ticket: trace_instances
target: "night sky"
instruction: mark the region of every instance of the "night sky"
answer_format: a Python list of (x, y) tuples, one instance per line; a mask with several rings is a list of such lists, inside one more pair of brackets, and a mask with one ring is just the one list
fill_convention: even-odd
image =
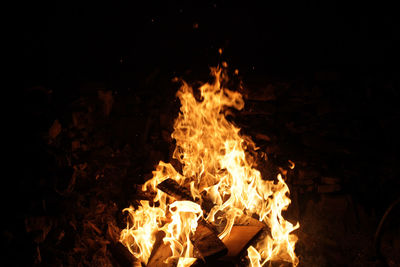
[(165, 73), (179, 73), (188, 69), (205, 69), (219, 63), (218, 48), (224, 48), (223, 59), (227, 61), (232, 68), (239, 68), (243, 73), (260, 72), (275, 72), (279, 73), (328, 68), (348, 68), (358, 71), (373, 68), (392, 68), (397, 58), (395, 43), (398, 39), (397, 25), (395, 21), (395, 8), (387, 4), (351, 3), (347, 1), (303, 1), (293, 4), (286, 1), (266, 1), (262, 4), (251, 1), (245, 1), (235, 4), (231, 1), (166, 1), (159, 3), (152, 1), (132, 1), (123, 3), (73, 4), (69, 2), (60, 2), (49, 5), (26, 7), (24, 22), (25, 65), (27, 76), (25, 87), (42, 84), (53, 88), (88, 80), (113, 80), (121, 68), (138, 73), (148, 73), (159, 67)]

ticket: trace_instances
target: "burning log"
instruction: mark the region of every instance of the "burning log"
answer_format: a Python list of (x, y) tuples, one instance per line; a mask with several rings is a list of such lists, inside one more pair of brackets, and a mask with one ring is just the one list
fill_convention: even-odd
[(225, 255), (228, 251), (228, 250), (224, 243), (218, 238), (217, 233), (214, 228), (214, 227), (209, 224), (203, 219), (198, 222), (198, 225), (195, 233), (191, 239), (191, 241), (196, 249), (200, 252), (202, 258), (206, 262), (220, 257)]
[[(200, 257), (202, 261), (208, 262), (212, 260), (216, 259), (226, 254), (227, 250), (225, 246), (215, 233), (213, 228), (208, 223), (201, 219), (194, 235), (191, 239), (196, 251), (195, 254)], [(159, 232), (157, 235), (156, 241), (153, 247), (153, 250), (148, 262), (147, 267), (160, 267), (175, 266), (179, 263), (179, 258), (175, 258), (167, 259), (172, 256), (172, 252), (168, 243), (163, 243), (163, 237), (166, 235), (162, 232)], [(199, 261), (196, 265), (202, 265)], [(165, 261), (168, 259), (168, 262)]]
[[(214, 227), (202, 219), (198, 223), (196, 230), (191, 240), (191, 241), (200, 254), (202, 259), (205, 261), (207, 261), (218, 258), (226, 254), (228, 250), (222, 241), (218, 237), (217, 232)], [(167, 179), (157, 185), (157, 188), (179, 200), (188, 200), (193, 201), (190, 192), (187, 188), (180, 186), (175, 180), (171, 179)]]
[(267, 227), (264, 223), (257, 220), (247, 215), (243, 215), (235, 224), (232, 228), (230, 234), (225, 237), (222, 241), (226, 246), (229, 252), (220, 260), (226, 261), (237, 262), (237, 260), (241, 258), (247, 248), (262, 232)]
[[(220, 258), (224, 261), (234, 261), (240, 258), (245, 250), (260, 233), (266, 228), (266, 224), (246, 215), (244, 215), (237, 220), (229, 235), (225, 237), (222, 241), (218, 238), (218, 234), (214, 227), (208, 223), (203, 219), (198, 222), (198, 226), (194, 235), (191, 239), (193, 244), (199, 253), (201, 258), (206, 262)], [(179, 185), (174, 179), (167, 179), (157, 185), (157, 188), (179, 200), (193, 200), (188, 189)], [(165, 257), (162, 252), (158, 252), (157, 254), (159, 258)], [(152, 262), (152, 263), (158, 260), (157, 256)]]
[(234, 225), (229, 235), (228, 235), (223, 239), (223, 243), (227, 246), (228, 252), (222, 259), (228, 261), (234, 261), (239, 258), (242, 252), (247, 249), (247, 248), (253, 239), (262, 229), (254, 226), (236, 226)]
[(156, 236), (156, 240), (154, 244), (153, 249), (146, 267), (157, 267), (168, 266), (168, 264), (164, 261), (171, 256), (172, 256), (172, 252), (169, 246), (169, 244), (165, 244), (163, 241), (163, 237), (165, 236), (164, 232), (159, 231)]
[(179, 185), (175, 180), (168, 178), (162, 182), (157, 185), (157, 188), (178, 200), (184, 200), (193, 201), (193, 199), (191, 196), (190, 191), (186, 188)]
[[(168, 178), (162, 182), (157, 185), (157, 188), (162, 191), (180, 201), (186, 200), (189, 201), (194, 201), (193, 197), (191, 195), (190, 190), (185, 187), (179, 185), (175, 180)], [(203, 198), (201, 204), (202, 208), (208, 211), (212, 208), (213, 204), (211, 200), (206, 198)]]

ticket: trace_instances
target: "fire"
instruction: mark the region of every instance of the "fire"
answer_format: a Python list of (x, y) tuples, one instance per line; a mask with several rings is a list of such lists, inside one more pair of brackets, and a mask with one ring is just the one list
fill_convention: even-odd
[[(124, 210), (129, 212), (130, 219), (126, 229), (121, 232), (121, 241), (131, 252), (136, 257), (145, 264), (148, 262), (158, 232), (164, 232), (163, 242), (171, 248), (171, 255), (166, 261), (175, 260), (179, 266), (190, 266), (195, 261), (190, 238), (195, 232), (199, 220), (203, 219), (220, 229), (218, 237), (222, 239), (230, 234), (232, 228), (242, 215), (251, 216), (266, 224), (271, 232), (263, 240), (247, 249), (250, 266), (261, 266), (270, 261), (282, 260), (297, 265), (299, 261), (293, 250), (298, 237), (291, 233), (300, 226), (294, 225), (282, 217), (282, 212), (290, 205), (289, 188), (280, 174), (275, 181), (262, 179), (261, 174), (256, 168), (254, 159), (246, 152), (250, 148), (257, 148), (250, 138), (239, 133), (240, 129), (226, 119), (230, 107), (240, 110), (245, 106), (241, 93), (224, 88), (221, 84), (227, 81), (226, 73), (219, 68), (212, 68), (212, 74), (215, 78), (214, 84), (206, 83), (199, 88), (200, 100), (196, 99), (192, 89), (185, 81), (177, 93), (181, 103), (180, 113), (175, 121), (172, 136), (177, 142), (173, 157), (181, 163), (182, 169), (178, 171), (170, 164), (161, 161), (153, 173), (153, 177), (143, 185), (142, 191), (151, 191), (156, 194), (152, 205), (147, 201), (141, 201), (137, 210), (131, 207)], [(196, 203), (192, 201), (178, 201), (155, 187), (168, 178), (175, 180), (180, 185), (190, 189), (191, 194)], [(201, 209), (206, 200), (214, 205), (208, 210)], [(292, 161), (290, 167), (295, 167)]]
[(187, 201), (176, 201), (169, 205), (169, 209), (171, 214), (172, 222), (166, 225), (168, 227), (165, 231), (167, 235), (163, 240), (170, 243), (171, 251), (172, 249), (173, 255), (180, 257), (184, 256), (182, 261), (181, 258), (179, 262), (190, 262), (194, 259), (190, 259), (192, 254), (192, 248), (189, 236), (196, 231), (197, 222), (202, 216), (202, 211), (201, 207), (197, 204), (193, 202)]
[(150, 206), (148, 201), (140, 201), (141, 207), (140, 205), (136, 211), (131, 207), (123, 211), (129, 211), (131, 222), (132, 220), (132, 225), (128, 224), (126, 229), (122, 231), (120, 238), (127, 247), (132, 254), (140, 260), (146, 263), (150, 256), (153, 245), (155, 241), (155, 232), (158, 227), (162, 222), (161, 222), (165, 217), (166, 212), (160, 208)]

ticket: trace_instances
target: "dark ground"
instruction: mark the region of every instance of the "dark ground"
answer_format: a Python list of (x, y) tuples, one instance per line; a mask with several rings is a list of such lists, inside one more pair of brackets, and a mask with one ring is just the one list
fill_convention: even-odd
[[(191, 82), (208, 80), (208, 67), (226, 60), (233, 78), (232, 87), (238, 87), (243, 80), (246, 108), (233, 119), (269, 156), (270, 160), (261, 171), (267, 173), (285, 165), (289, 158), (296, 163), (296, 169), (287, 175), (293, 203), (287, 215), (291, 220), (300, 222), (299, 241), (296, 250), (302, 266), (384, 266), (373, 246), (374, 233), (387, 208), (399, 197), (399, 131), (397, 125), (400, 121), (398, 56), (395, 44), (398, 38), (393, 6), (382, 4), (377, 6), (341, 4), (337, 1), (312, 1), (300, 4), (235, 5), (223, 0), (195, 5), (179, 3), (161, 5), (153, 3), (141, 7), (134, 4), (79, 6), (57, 4), (26, 9), (22, 14), (24, 41), (24, 84), (20, 104), (24, 114), (20, 121), (23, 149), (17, 158), (18, 166), (2, 194), (7, 218), (1, 233), (12, 266), (125, 266), (115, 250), (116, 233), (125, 225), (122, 210), (140, 198), (135, 188), (148, 178), (158, 160), (169, 160), (174, 145), (169, 136), (179, 105), (174, 96), (178, 85), (170, 81), (176, 75)], [(389, 266), (400, 265), (399, 210), (397, 205), (382, 226), (380, 248)], [(235, 68), (239, 69), (239, 77), (232, 74)], [(222, 57), (218, 55), (218, 48), (224, 48)]]

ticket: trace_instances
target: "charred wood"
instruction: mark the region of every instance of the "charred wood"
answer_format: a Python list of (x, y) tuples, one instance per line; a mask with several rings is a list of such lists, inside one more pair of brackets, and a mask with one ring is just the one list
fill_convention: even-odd
[(190, 191), (186, 188), (181, 186), (174, 180), (169, 178), (165, 180), (157, 185), (157, 188), (178, 200), (186, 200), (193, 201), (193, 199), (191, 196)]
[(204, 261), (208, 262), (207, 261), (215, 259), (225, 255), (228, 251), (226, 247), (222, 241), (218, 238), (216, 230), (208, 223), (203, 219), (198, 222), (198, 225), (195, 233), (191, 239), (192, 242), (195, 247), (200, 253)]
[[(222, 256), (227, 253), (227, 248), (223, 243), (218, 237), (217, 232), (214, 227), (202, 219), (198, 223), (196, 231), (191, 239), (194, 246), (198, 251), (204, 261), (208, 261)], [(179, 200), (193, 200), (188, 189), (179, 185), (177, 182), (172, 179), (168, 179), (157, 185), (157, 188)]]

